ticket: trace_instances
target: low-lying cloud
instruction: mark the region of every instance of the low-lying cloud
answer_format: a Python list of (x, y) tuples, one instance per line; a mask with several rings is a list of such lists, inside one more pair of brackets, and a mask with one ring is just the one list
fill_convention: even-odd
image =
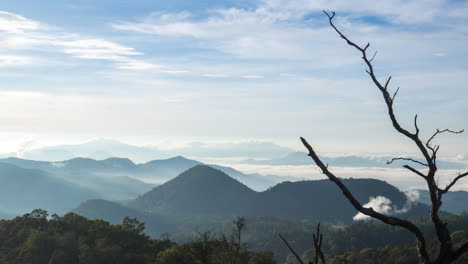
[[(405, 203), (402, 208), (396, 207), (391, 200), (383, 196), (370, 197), (369, 202), (364, 205), (365, 208), (371, 208), (375, 211), (381, 213), (385, 215), (396, 215), (403, 214), (409, 211), (412, 207), (414, 205), (418, 202), (419, 198), (419, 193), (416, 191), (409, 191), (405, 193), (407, 199)], [(360, 212), (354, 216), (352, 220), (356, 221), (368, 220), (372, 218)]]

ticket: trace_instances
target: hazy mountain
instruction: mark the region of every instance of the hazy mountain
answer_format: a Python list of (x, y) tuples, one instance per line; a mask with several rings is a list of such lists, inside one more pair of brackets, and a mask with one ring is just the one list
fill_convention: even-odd
[[(453, 191), (445, 194), (443, 196), (442, 210), (446, 211), (450, 213), (457, 214), (468, 213), (468, 192), (464, 191)], [(426, 190), (417, 190), (420, 195), (420, 202), (426, 204), (430, 205), (431, 203), (429, 192)]]
[(111, 157), (128, 157), (134, 160), (143, 161), (167, 157), (169, 155), (155, 148), (135, 146), (119, 142), (119, 141), (103, 139), (95, 140), (81, 144), (67, 145), (61, 145), (53, 146), (30, 150), (24, 153), (24, 158), (38, 160), (56, 161), (78, 157), (86, 157), (96, 159), (103, 159)]
[[(401, 168), (403, 163), (397, 161), (389, 165), (386, 163), (393, 158), (391, 157), (378, 157), (374, 158), (355, 156), (343, 156), (339, 157), (321, 157), (323, 162), (329, 164), (330, 166), (343, 167), (374, 167), (397, 168)], [(311, 158), (304, 152), (295, 152), (278, 159), (260, 160), (251, 159), (243, 161), (242, 163), (256, 165), (310, 165), (315, 164)], [(465, 168), (465, 164), (446, 161), (438, 161), (438, 167), (441, 169), (461, 169)], [(413, 164), (415, 168), (421, 168), (422, 166), (417, 164)]]
[(0, 211), (10, 214), (22, 214), (37, 208), (42, 208), (52, 212), (63, 213), (75, 207), (81, 202), (85, 200), (100, 197), (97, 193), (93, 192), (88, 189), (72, 184), (62, 179), (54, 177), (49, 173), (37, 170), (26, 169), (10, 164), (0, 163), (0, 202)]
[(148, 183), (126, 175), (131, 175), (136, 172), (137, 166), (127, 159), (111, 158), (105, 160), (99, 161), (87, 158), (76, 158), (69, 160), (58, 162), (52, 162), (36, 161), (14, 158), (1, 159), (0, 162), (12, 164), (27, 169), (34, 169), (44, 171), (55, 177), (77, 185), (99, 194), (99, 197), (112, 200), (119, 200), (132, 199), (143, 193), (152, 189), (156, 185)]
[[(197, 216), (212, 215), (230, 217), (237, 215), (250, 216), (272, 216), (301, 219), (305, 218), (324, 221), (340, 221), (349, 222), (356, 213), (343, 196), (337, 187), (327, 180), (293, 182), (285, 182), (277, 185), (263, 192), (256, 192), (220, 171), (204, 165), (200, 165), (186, 171), (176, 178), (162, 185), (156, 187), (152, 190), (131, 202), (129, 206), (144, 211), (166, 213), (179, 216)], [(345, 179), (344, 182), (362, 203), (367, 203), (370, 197), (383, 196), (391, 200), (396, 207), (402, 208), (406, 201), (406, 195), (393, 186), (383, 181), (371, 179)], [(418, 215), (427, 212), (427, 206), (417, 204), (409, 213), (413, 215)]]
[(279, 158), (293, 151), (290, 148), (284, 147), (271, 142), (257, 141), (246, 141), (244, 142), (236, 142), (214, 143), (193, 142), (189, 145), (185, 147), (177, 148), (171, 150), (171, 153), (176, 153), (194, 157), (213, 158), (245, 157), (252, 158)]
[[(181, 173), (197, 165), (204, 164), (201, 162), (185, 158), (181, 156), (160, 160), (154, 160), (146, 163), (136, 164), (126, 158), (110, 158), (103, 160), (96, 160), (88, 158), (76, 158), (69, 160), (54, 162), (37, 161), (14, 158), (0, 159), (0, 162), (13, 164), (23, 168), (43, 170), (77, 183), (102, 193), (104, 198), (109, 199), (131, 199), (149, 190), (156, 185), (166, 182), (174, 178)], [(209, 164), (213, 167), (222, 171), (252, 188), (256, 190), (263, 190), (289, 178), (276, 176), (264, 176), (257, 174), (245, 174), (232, 168)], [(116, 190), (108, 189), (113, 186), (116, 186)], [(119, 198), (122, 193), (125, 196)], [(133, 178), (133, 183), (129, 182)]]

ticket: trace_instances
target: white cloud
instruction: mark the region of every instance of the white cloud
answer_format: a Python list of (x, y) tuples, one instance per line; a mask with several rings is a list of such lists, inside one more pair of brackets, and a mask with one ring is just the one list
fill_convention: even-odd
[(29, 30), (37, 30), (41, 28), (42, 26), (41, 24), (37, 22), (16, 14), (3, 11), (0, 11), (0, 31), (4, 31), (12, 33), (16, 33), (23, 32)]
[[(326, 19), (320, 10), (325, 9), (337, 10), (338, 14), (336, 21), (339, 27), (359, 43), (369, 41), (385, 53), (378, 54), (377, 60), (399, 57), (409, 59), (417, 57), (422, 58), (430, 56), (435, 53), (444, 53), (448, 50), (456, 50), (466, 52), (466, 48), (460, 48), (460, 44), (467, 29), (453, 27), (447, 21), (450, 17), (445, 11), (452, 6), (445, 1), (439, 0), (419, 1), (413, 0), (407, 1), (395, 0), (379, 2), (367, 0), (351, 1), (273, 0), (264, 2), (254, 10), (233, 8), (213, 10), (206, 18), (196, 19), (187, 13), (154, 13), (137, 21), (113, 23), (114, 29), (170, 37), (187, 37), (199, 40), (201, 46), (242, 58), (254, 58), (300, 60), (308, 60), (323, 68), (329, 66), (340, 66), (360, 62), (344, 45), (326, 23)], [(447, 28), (429, 32), (408, 30), (405, 26), (389, 26), (382, 23), (365, 22), (362, 17), (367, 15), (389, 20), (395, 23), (420, 23), (436, 28), (444, 24)], [(308, 13), (315, 16), (307, 17)], [(338, 47), (330, 50), (331, 46)], [(440, 50), (442, 46), (446, 50)]]
[[(135, 51), (134, 49), (108, 40), (97, 38), (87, 38), (82, 36), (61, 31), (53, 30), (41, 23), (16, 14), (0, 11), (0, 30), (5, 32), (0, 38), (0, 47), (8, 50), (11, 52), (36, 50), (51, 52), (61, 51), (62, 53), (70, 55), (75, 58), (83, 59), (106, 60), (115, 62), (118, 68), (124, 69), (139, 70), (149, 69), (155, 66), (149, 62), (141, 60), (133, 59), (134, 56), (143, 55), (143, 53)], [(36, 61), (24, 56), (11, 55), (10, 57), (4, 56), (0, 59), (0, 66), (11, 66), (32, 64)], [(43, 62), (48, 60), (41, 60)]]
[[(392, 205), (392, 201), (385, 197), (381, 196), (376, 196), (378, 197), (372, 197), (370, 198), (368, 203), (364, 204), (363, 207), (367, 208), (371, 208), (377, 212), (387, 215), (391, 214), (393, 210)], [(353, 220), (357, 221), (370, 219), (370, 217), (361, 213), (359, 213), (353, 217)]]
[[(409, 191), (405, 193), (407, 199), (405, 203), (402, 208), (398, 208), (391, 203), (393, 202), (384, 196), (370, 197), (369, 202), (362, 206), (366, 208), (371, 208), (375, 211), (381, 213), (385, 215), (396, 215), (405, 213), (409, 211), (412, 207), (414, 205), (418, 202), (419, 198), (419, 192), (415, 191)], [(353, 219), (355, 221), (368, 220), (372, 218), (360, 212), (354, 216)]]

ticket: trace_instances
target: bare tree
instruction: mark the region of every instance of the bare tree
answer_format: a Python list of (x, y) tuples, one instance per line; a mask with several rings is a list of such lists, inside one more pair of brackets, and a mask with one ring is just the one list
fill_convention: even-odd
[(239, 258), (240, 252), (242, 248), (242, 233), (245, 228), (245, 217), (237, 217), (233, 222), (234, 227), (230, 235), (223, 234), (220, 239), (225, 250), (227, 252), (229, 264), (236, 264)]
[[(323, 235), (321, 234), (320, 227), (320, 223), (318, 223), (316, 229), (316, 233), (313, 234), (313, 244), (315, 251), (315, 256), (313, 261), (309, 261), (308, 264), (326, 264), (325, 258), (322, 249)], [(301, 259), (299, 255), (287, 241), (281, 234), (279, 235), (281, 239), (291, 252), (299, 263), (304, 264), (306, 263)]]
[(324, 11), (328, 18), (330, 26), (351, 46), (360, 52), (361, 56), (367, 67), (366, 71), (382, 95), (388, 110), (388, 115), (395, 130), (413, 142), (417, 147), (425, 162), (418, 161), (417, 159), (397, 157), (387, 163), (391, 163), (396, 160), (401, 160), (422, 165), (428, 170), (423, 172), (407, 164), (403, 166), (411, 172), (422, 178), (427, 184), (431, 199), (430, 218), (433, 224), (439, 245), (437, 255), (434, 259), (429, 255), (425, 239), (422, 232), (416, 225), (409, 221), (390, 216), (377, 212), (371, 208), (364, 207), (353, 195), (337, 176), (329, 170), (328, 166), (323, 163), (312, 147), (305, 139), (301, 137), (302, 142), (309, 152), (309, 155), (324, 174), (341, 189), (342, 193), (357, 211), (390, 225), (400, 227), (406, 229), (414, 235), (417, 241), (417, 249), (419, 256), (420, 262), (425, 264), (434, 263), (440, 264), (451, 263), (458, 259), (460, 256), (468, 251), (468, 242), (458, 248), (454, 248), (447, 225), (439, 216), (439, 211), (442, 204), (442, 196), (446, 193), (461, 179), (467, 176), (468, 172), (461, 173), (452, 179), (448, 185), (444, 187), (440, 187), (436, 178), (437, 166), (437, 154), (439, 149), (438, 145), (433, 144), (433, 141), (438, 135), (446, 133), (458, 134), (463, 132), (463, 130), (457, 131), (446, 129), (441, 130), (437, 129), (435, 133), (425, 142), (420, 137), (420, 131), (417, 121), (417, 114), (414, 118), (414, 132), (411, 132), (401, 126), (396, 117), (394, 111), (394, 101), (399, 89), (398, 89), (391, 95), (389, 91), (390, 77), (386, 79), (385, 83), (381, 83), (376, 76), (372, 62), (376, 55), (369, 57), (367, 53), (370, 43), (368, 43), (363, 47), (356, 44), (347, 37), (334, 25), (333, 20), (335, 16), (334, 11), (330, 14)]

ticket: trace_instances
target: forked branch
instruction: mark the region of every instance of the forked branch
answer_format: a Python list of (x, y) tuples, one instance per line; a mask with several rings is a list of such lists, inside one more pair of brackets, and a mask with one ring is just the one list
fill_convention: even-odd
[(464, 172), (466, 173), (460, 174), (449, 183), (446, 187), (447, 188), (442, 189), (441, 191), (442, 193), (446, 193), (455, 185), (457, 181), (467, 176), (468, 176), (468, 172)]
[(411, 222), (394, 217), (387, 216), (373, 210), (373, 208), (367, 208), (362, 206), (362, 205), (354, 196), (350, 191), (342, 182), (339, 178), (335, 176), (321, 160), (316, 153), (310, 144), (302, 137), (301, 138), (302, 142), (309, 152), (309, 156), (313, 159), (315, 163), (328, 178), (329, 180), (333, 182), (339, 187), (343, 194), (346, 198), (353, 206), (356, 210), (366, 215), (379, 220), (387, 224), (394, 226), (402, 227), (410, 232), (415, 236), (418, 243), (418, 251), (421, 257), (424, 261), (424, 263), (429, 263), (429, 256), (426, 247), (426, 242), (424, 237), (422, 233), (418, 227)]
[(394, 158), (391, 159), (393, 160), (387, 161), (387, 165), (389, 165), (393, 163), (394, 161), (399, 160), (410, 161), (427, 167), (429, 166), (428, 164), (421, 162), (412, 158), (398, 157)]
[(322, 264), (326, 264), (324, 254), (322, 250), (323, 235), (321, 233), (320, 228), (320, 224), (319, 222), (316, 228), (316, 232), (317, 233), (313, 234), (313, 240), (315, 251), (315, 255), (313, 264), (317, 264), (321, 263)]

